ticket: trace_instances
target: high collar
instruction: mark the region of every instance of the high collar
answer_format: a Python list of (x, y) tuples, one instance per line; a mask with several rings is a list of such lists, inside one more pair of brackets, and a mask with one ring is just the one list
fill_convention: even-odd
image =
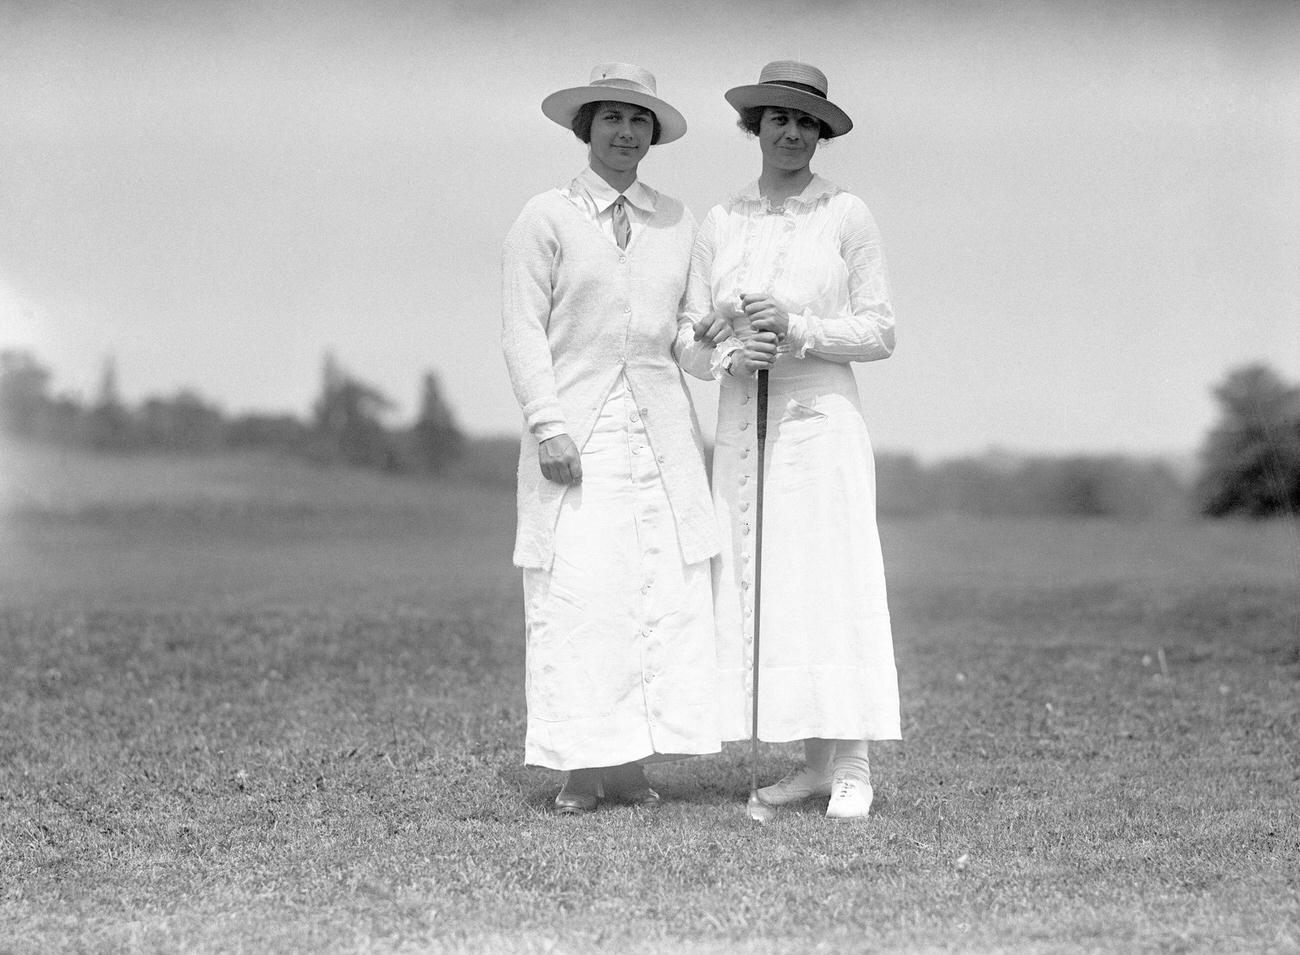
[[(596, 173), (591, 167), (587, 165), (577, 176), (574, 181), (577, 186), (588, 194), (595, 206), (598, 214), (606, 211), (619, 197), (620, 193)], [(652, 214), (655, 210), (657, 194), (638, 179), (622, 193), (627, 203), (648, 214)]]
[[(806, 208), (815, 205), (819, 200), (833, 196), (840, 192), (840, 188), (833, 183), (814, 173), (812, 179), (800, 194), (787, 198), (783, 204)], [(730, 197), (733, 203), (745, 202), (771, 208), (769, 200), (761, 195), (757, 180), (755, 180)]]

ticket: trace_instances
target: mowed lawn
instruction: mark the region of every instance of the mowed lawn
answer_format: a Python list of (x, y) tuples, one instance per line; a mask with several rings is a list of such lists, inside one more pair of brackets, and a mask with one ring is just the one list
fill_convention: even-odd
[[(508, 563), (514, 509), (510, 489), (418, 482), (253, 458), (105, 460), (9, 446), (0, 467), (0, 945), (2, 952), (1300, 952), (1300, 548), (1295, 525), (1219, 522), (991, 521), (945, 515), (883, 524), (907, 739), (873, 748), (878, 806), (867, 824), (830, 824), (813, 802), (758, 828), (746, 819), (747, 745), (650, 770), (667, 801), (654, 813), (615, 806), (578, 820), (549, 814), (558, 776), (523, 766), (523, 650), (519, 579)], [(777, 778), (798, 754), (793, 746), (763, 745), (761, 776)]]

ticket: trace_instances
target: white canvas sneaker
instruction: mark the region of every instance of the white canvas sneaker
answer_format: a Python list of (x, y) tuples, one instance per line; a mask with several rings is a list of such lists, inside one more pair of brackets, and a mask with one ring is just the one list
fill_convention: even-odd
[(868, 817), (873, 799), (873, 790), (870, 784), (854, 776), (842, 775), (835, 778), (832, 785), (831, 797), (826, 814), (830, 818), (845, 820), (864, 819)]
[(775, 806), (785, 805), (815, 796), (826, 796), (830, 794), (832, 781), (830, 772), (819, 773), (801, 764), (776, 783), (758, 790), (758, 796), (766, 805)]

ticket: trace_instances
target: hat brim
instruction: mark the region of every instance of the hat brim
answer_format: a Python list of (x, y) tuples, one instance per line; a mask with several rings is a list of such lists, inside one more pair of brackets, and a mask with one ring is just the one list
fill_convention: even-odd
[(843, 110), (826, 99), (812, 93), (768, 83), (741, 86), (730, 89), (724, 95), (728, 103), (738, 111), (753, 107), (777, 107), (797, 109), (809, 114), (826, 123), (831, 131), (831, 138), (847, 134), (853, 127), (853, 121)]
[(589, 85), (560, 90), (547, 96), (542, 103), (542, 111), (549, 119), (569, 129), (575, 115), (584, 104), (595, 102), (623, 102), (648, 109), (654, 112), (660, 126), (659, 144), (669, 143), (682, 137), (687, 129), (687, 123), (681, 113), (661, 99), (638, 91), (618, 88)]

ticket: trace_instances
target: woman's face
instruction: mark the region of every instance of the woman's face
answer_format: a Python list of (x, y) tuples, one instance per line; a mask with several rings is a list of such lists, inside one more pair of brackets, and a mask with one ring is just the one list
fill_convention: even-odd
[(592, 121), (590, 133), (590, 149), (593, 167), (598, 173), (604, 171), (625, 173), (635, 169), (650, 147), (653, 136), (654, 117), (651, 111), (642, 107), (620, 102), (603, 102), (598, 106)]
[(761, 118), (758, 137), (766, 166), (788, 171), (796, 171), (809, 166), (819, 142), (821, 129), (819, 120), (812, 116), (797, 109), (782, 107), (766, 107)]

